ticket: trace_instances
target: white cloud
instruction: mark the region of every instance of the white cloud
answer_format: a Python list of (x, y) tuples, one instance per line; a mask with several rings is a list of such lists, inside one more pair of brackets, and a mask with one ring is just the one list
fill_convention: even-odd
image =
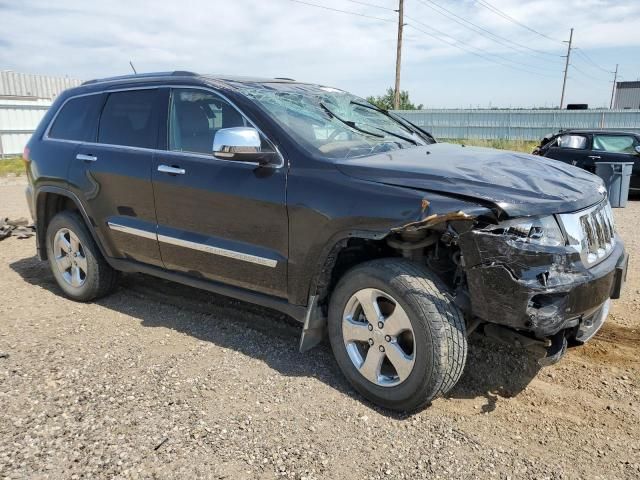
[[(319, 9), (284, 0), (195, 0), (142, 2), (119, 0), (100, 2), (65, 0), (0, 1), (0, 14), (6, 27), (0, 34), (0, 69), (88, 78), (128, 73), (131, 59), (139, 71), (186, 69), (205, 72), (268, 76), (283, 76), (339, 86), (363, 95), (384, 91), (394, 80), (396, 25)], [(429, 105), (508, 104), (530, 105), (555, 101), (562, 73), (563, 43), (549, 41), (499, 17), (474, 1), (433, 0), (457, 14), (500, 35), (536, 49), (552, 52), (556, 57), (519, 53), (469, 30), (426, 7), (429, 1), (407, 0), (406, 13), (411, 18), (407, 22), (427, 31), (439, 30), (467, 44), (464, 48), (491, 56), (497, 63), (482, 59), (407, 27), (403, 56), (403, 84), (418, 101)], [(640, 45), (636, 24), (640, 13), (638, 0), (611, 1), (597, 0), (490, 0), (491, 4), (531, 27), (559, 40), (567, 37), (569, 27), (575, 27), (575, 44), (608, 69), (621, 62), (621, 70), (634, 77), (640, 60), (629, 53)], [(576, 72), (573, 90), (602, 103), (607, 97), (607, 75), (579, 57), (575, 64), (594, 77), (580, 79)], [(339, 0), (307, 0), (311, 3), (393, 19), (394, 12)], [(396, 0), (367, 0), (372, 4), (394, 8)]]

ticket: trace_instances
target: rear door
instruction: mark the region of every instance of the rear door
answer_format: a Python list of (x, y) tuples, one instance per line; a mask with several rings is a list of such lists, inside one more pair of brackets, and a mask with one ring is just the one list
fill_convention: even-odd
[(634, 189), (640, 189), (640, 157), (634, 149), (640, 144), (640, 140), (635, 135), (610, 133), (604, 134), (594, 134), (592, 152), (594, 157), (599, 157), (594, 161), (621, 162), (632, 162), (634, 163), (630, 187)]
[(153, 182), (158, 223), (158, 235), (161, 253), (166, 268), (190, 275), (286, 298), (286, 282), (288, 243), (288, 222), (286, 208), (286, 170), (284, 166), (260, 166), (254, 163), (218, 159), (212, 155), (214, 135), (218, 129), (252, 125), (231, 103), (214, 92), (195, 88), (176, 88), (171, 91), (168, 112), (167, 152), (157, 155), (153, 171)]
[(544, 157), (555, 159), (590, 171), (594, 171), (592, 155), (590, 149), (591, 138), (589, 134), (569, 133), (558, 136), (554, 141), (547, 151)]
[(83, 203), (96, 228), (97, 233), (109, 256), (133, 260), (158, 266), (162, 265), (156, 234), (156, 219), (151, 177), (151, 173), (158, 136), (158, 116), (162, 90), (155, 88), (141, 89), (109, 92), (104, 95), (104, 102), (99, 119), (96, 138), (79, 146), (70, 170), (70, 182)]

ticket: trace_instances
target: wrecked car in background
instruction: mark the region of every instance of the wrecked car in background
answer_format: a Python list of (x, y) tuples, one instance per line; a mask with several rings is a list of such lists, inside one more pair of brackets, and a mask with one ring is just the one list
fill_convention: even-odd
[(474, 330), (537, 352), (543, 364), (559, 360), (569, 343), (586, 342), (603, 324), (612, 298), (618, 298), (625, 278), (627, 259), (600, 179), (583, 170), (535, 156), (435, 142), (430, 133), (343, 90), (289, 80), (217, 77), (175, 71), (91, 81), (60, 94), (28, 144), (24, 154), (30, 184), (26, 195), (36, 224), (39, 258), (47, 259), (62, 293), (77, 301), (91, 301), (114, 290), (119, 271), (146, 273), (280, 310), (304, 324), (300, 346), (305, 351), (320, 342), (327, 332), (339, 367), (355, 388), (371, 401), (394, 410), (415, 410), (450, 390), (461, 377), (467, 356), (467, 336)]

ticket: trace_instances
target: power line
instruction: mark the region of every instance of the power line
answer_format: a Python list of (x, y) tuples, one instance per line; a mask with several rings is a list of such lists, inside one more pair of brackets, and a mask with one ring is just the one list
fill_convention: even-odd
[(397, 10), (393, 8), (388, 7), (370, 3), (357, 0), (345, 0), (351, 3), (357, 4), (374, 8), (376, 8), (389, 11), (397, 12)]
[(583, 70), (579, 68), (573, 63), (570, 66), (585, 77), (597, 82), (604, 82), (605, 80), (595, 77), (589, 74)]
[(431, 0), (417, 0), (422, 4), (427, 7), (446, 17), (468, 29), (474, 31), (482, 36), (502, 45), (512, 49), (521, 53), (522, 50), (527, 50), (539, 54), (560, 58), (562, 56), (559, 55), (535, 49), (511, 40), (505, 37), (496, 34), (487, 29), (464, 18), (458, 15), (454, 12)]
[(581, 49), (577, 47), (574, 47), (577, 53), (590, 63), (595, 67), (599, 69), (608, 74), (614, 73), (609, 70), (601, 66), (594, 61)]
[[(505, 63), (503, 63), (493, 58), (461, 46), (462, 42), (457, 41), (451, 37), (454, 41), (454, 43), (450, 42), (443, 38), (428, 32), (408, 22), (407, 26), (413, 29), (456, 48), (471, 54), (505, 67), (506, 67), (532, 74), (550, 78), (555, 78), (555, 77), (538, 72), (518, 67)], [(449, 36), (443, 32), (438, 32), (446, 36)]]
[(357, 16), (380, 21), (395, 23), (397, 20), (392, 19), (377, 17), (359, 13), (351, 11), (343, 10), (316, 4), (300, 0), (289, 0), (289, 1), (305, 5), (335, 12)]
[(562, 43), (562, 41), (551, 37), (532, 28), (524, 24), (492, 5), (488, 2), (484, 0), (475, 0), (477, 4), (491, 11), (495, 14), (500, 16), (505, 19), (515, 24), (520, 26), (525, 29), (551, 41)]
[[(482, 51), (483, 50), (466, 42), (458, 39), (432, 26), (422, 22), (412, 17), (405, 15), (406, 18), (428, 29), (451, 39), (458, 44), (466, 46), (468, 48), (475, 50), (480, 51), (483, 56), (490, 57), (494, 57), (500, 60), (513, 63), (515, 65), (528, 68), (537, 69), (539, 67), (504, 57), (500, 55)], [(536, 71), (532, 71), (526, 70), (527, 72), (542, 76), (548, 76)], [(507, 63), (506, 66), (510, 66)]]

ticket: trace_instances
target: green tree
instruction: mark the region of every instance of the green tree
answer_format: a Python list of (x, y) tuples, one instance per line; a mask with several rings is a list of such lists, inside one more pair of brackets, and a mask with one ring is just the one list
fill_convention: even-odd
[[(388, 88), (385, 94), (381, 96), (370, 96), (366, 98), (367, 101), (375, 105), (379, 108), (387, 110), (393, 110), (394, 88)], [(400, 90), (400, 101), (399, 110), (419, 110), (423, 108), (423, 104), (414, 105), (409, 98), (409, 92), (405, 90)]]

